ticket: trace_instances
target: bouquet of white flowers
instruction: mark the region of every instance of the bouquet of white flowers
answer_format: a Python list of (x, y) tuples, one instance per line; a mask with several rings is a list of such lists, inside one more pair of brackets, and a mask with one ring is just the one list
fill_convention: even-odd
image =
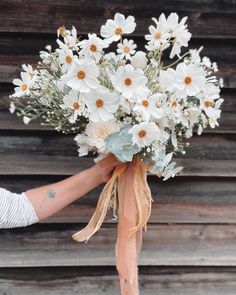
[[(133, 194), (135, 202), (132, 208), (136, 208), (138, 218), (132, 224), (135, 233), (145, 226), (150, 215), (151, 197), (146, 181), (146, 171), (168, 179), (180, 171), (182, 167), (175, 167), (172, 156), (178, 153), (184, 153), (189, 139), (195, 130), (199, 135), (209, 125), (213, 128), (218, 125), (221, 112), (220, 107), (223, 101), (220, 97), (221, 80), (216, 77), (217, 65), (206, 57), (200, 58), (201, 49), (192, 49), (181, 55), (181, 47), (187, 47), (191, 37), (186, 24), (187, 16), (180, 20), (176, 13), (172, 13), (167, 17), (162, 13), (158, 19), (153, 18), (153, 24), (149, 28), (149, 33), (144, 37), (147, 41), (146, 52), (138, 50), (134, 40), (123, 37), (134, 32), (136, 25), (134, 17), (116, 13), (113, 19), (109, 19), (101, 28), (101, 38), (94, 34), (88, 34), (88, 39), (80, 40), (74, 27), (69, 31), (63, 26), (58, 29), (57, 50), (52, 50), (51, 46), (47, 46), (45, 51), (40, 52), (40, 61), (35, 70), (29, 65), (23, 65), (22, 77), (13, 81), (16, 86), (15, 92), (11, 97), (11, 113), (17, 108), (17, 114), (21, 116), (27, 125), (32, 119), (42, 118), (45, 124), (49, 124), (64, 133), (76, 133), (75, 140), (79, 147), (78, 152), (81, 157), (93, 151), (102, 159), (109, 154), (115, 155), (124, 165), (114, 173), (112, 179), (105, 188), (98, 205), (103, 211), (102, 217), (96, 212), (90, 223), (90, 230), (74, 235), (77, 240), (86, 240), (99, 228), (112, 196), (115, 205), (114, 187), (117, 179), (124, 173), (128, 162), (135, 166), (132, 179), (125, 185), (134, 184), (134, 192), (130, 192), (128, 197)], [(121, 284), (122, 294), (137, 294), (137, 282), (130, 280), (127, 274), (121, 274), (129, 288)], [(109, 50), (110, 45), (116, 42), (116, 48), (112, 45), (113, 51)], [(122, 273), (118, 258), (118, 271)], [(127, 234), (126, 241), (130, 238)]]

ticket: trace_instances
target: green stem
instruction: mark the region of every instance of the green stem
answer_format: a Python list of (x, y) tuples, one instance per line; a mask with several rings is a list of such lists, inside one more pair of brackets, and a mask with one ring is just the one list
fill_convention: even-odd
[(189, 52), (187, 52), (177, 60), (174, 62), (170, 64), (169, 65), (162, 68), (164, 70), (169, 68), (170, 67), (171, 67), (176, 64), (185, 57), (191, 53)]

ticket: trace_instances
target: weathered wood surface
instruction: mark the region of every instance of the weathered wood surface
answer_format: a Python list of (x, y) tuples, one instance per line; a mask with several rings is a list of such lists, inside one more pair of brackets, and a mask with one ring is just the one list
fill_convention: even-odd
[[(71, 235), (81, 228), (76, 225), (70, 224), (58, 226), (48, 224), (46, 228), (42, 225), (35, 225), (26, 229), (4, 230), (0, 231), (0, 267), (34, 267), (71, 266), (85, 266), (114, 265), (115, 261), (114, 248), (116, 237), (116, 225), (112, 226), (104, 225), (91, 239), (88, 243), (78, 243), (71, 238)], [(236, 240), (236, 230), (235, 225), (210, 225), (202, 224), (198, 225), (182, 224), (169, 225), (165, 224), (156, 224), (148, 226), (148, 231), (144, 232), (144, 244), (139, 264), (149, 266), (176, 266), (180, 265), (185, 266), (236, 266), (236, 258), (235, 254)]]
[(51, 0), (46, 2), (42, 0), (35, 1), (31, 0), (24, 2), (20, 0), (13, 0), (10, 2), (6, 0), (2, 0), (0, 7), (0, 32), (29, 32), (52, 33), (62, 24), (75, 25), (81, 33), (94, 32), (98, 33), (100, 27), (107, 18), (111, 17), (118, 11), (127, 14), (134, 14), (137, 18), (138, 23), (136, 33), (138, 35), (143, 34), (147, 31), (146, 27), (150, 22), (151, 16), (159, 16), (160, 12), (170, 13), (172, 10), (178, 12), (181, 16), (188, 15), (190, 28), (195, 37), (224, 38), (235, 38), (236, 30), (235, 18), (236, 10), (234, 1), (227, 0), (221, 1), (201, 1), (197, 0), (188, 2), (182, 0), (176, 1), (144, 1), (138, 0), (130, 2), (128, 5), (122, 1), (112, 1), (112, 4), (109, 0), (97, 1), (71, 1), (61, 0), (56, 2)]
[[(79, 267), (62, 267), (60, 268), (34, 268), (24, 269), (24, 272), (18, 269), (9, 271), (7, 269), (0, 273), (0, 294), (11, 295), (11, 294), (26, 295), (36, 294), (41, 295), (78, 295), (106, 295), (110, 294), (115, 295), (119, 295), (119, 282), (114, 268), (107, 268), (106, 272), (103, 268), (97, 268), (89, 273)], [(230, 268), (221, 268), (220, 270), (216, 268), (198, 268), (190, 270), (182, 267), (178, 268), (169, 267), (169, 268), (160, 267), (154, 268), (150, 266), (148, 270), (144, 267), (140, 267), (140, 290), (143, 295), (207, 295), (235, 295), (236, 283), (236, 273), (234, 269)]]
[[(177, 177), (164, 182), (155, 176), (149, 176), (148, 180), (155, 203), (159, 205), (175, 204), (178, 205), (201, 205), (210, 207), (213, 206), (230, 206), (234, 207), (236, 204), (236, 191), (235, 178), (224, 178), (220, 178), (192, 177)], [(10, 176), (0, 176), (0, 186), (19, 193), (32, 187), (36, 187), (64, 179), (64, 176), (57, 176), (43, 175), (39, 177), (37, 175), (33, 176), (26, 175)], [(98, 197), (103, 187), (103, 184), (79, 200), (76, 204), (91, 206), (96, 206)], [(219, 221), (224, 217), (220, 216)], [(178, 216), (178, 211), (175, 212)]]
[[(91, 157), (78, 159), (73, 136), (62, 136), (48, 126), (41, 126), (37, 121), (25, 126), (20, 119), (8, 112), (9, 102), (8, 97), (13, 91), (12, 79), (18, 76), (22, 62), (37, 64), (39, 51), (51, 43), (55, 48), (56, 29), (64, 23), (69, 29), (74, 24), (83, 38), (89, 32), (98, 32), (101, 25), (117, 11), (134, 15), (137, 20), (137, 29), (132, 36), (141, 50), (144, 46), (143, 35), (147, 33), (153, 15), (158, 17), (161, 12), (169, 13), (175, 11), (182, 16), (188, 15), (188, 22), (193, 38), (190, 43), (191, 48), (204, 47), (202, 54), (208, 56), (219, 64), (220, 75), (226, 80), (221, 95), (225, 100), (219, 128), (206, 130), (201, 137), (194, 136), (186, 154), (178, 159), (185, 167), (181, 175), (165, 182), (154, 176), (147, 177), (154, 199), (152, 214), (148, 231), (144, 233), (144, 247), (140, 261), (140, 286), (142, 295), (234, 295), (236, 291), (236, 228), (236, 70), (236, 52), (235, 48), (236, 30), (236, 2), (231, 0), (195, 0), (191, 1), (177, 0), (134, 1), (127, 4), (123, 1), (67, 0), (50, 1), (36, 0), (1, 0), (0, 5), (0, 186), (19, 193), (30, 188), (58, 181), (93, 164)], [(85, 295), (119, 294), (118, 279), (114, 265), (114, 249), (116, 234), (116, 222), (110, 220), (113, 212), (109, 211), (103, 227), (87, 244), (79, 244), (72, 240), (71, 235), (86, 224), (94, 211), (102, 185), (54, 216), (34, 226), (27, 228), (0, 231), (0, 295), (73, 295), (78, 294)]]

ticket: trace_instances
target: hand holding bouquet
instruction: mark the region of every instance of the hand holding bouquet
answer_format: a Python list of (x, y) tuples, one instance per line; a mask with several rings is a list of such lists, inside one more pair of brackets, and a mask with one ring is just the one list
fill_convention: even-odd
[[(74, 26), (70, 31), (63, 27), (58, 28), (57, 49), (53, 50), (48, 46), (40, 54), (41, 59), (35, 70), (29, 65), (23, 65), (22, 79), (16, 79), (12, 82), (17, 86), (11, 98), (11, 111), (17, 110), (17, 114), (23, 117), (24, 122), (28, 124), (31, 120), (39, 118), (62, 133), (74, 133), (80, 157), (92, 152), (98, 154), (99, 158), (104, 158), (111, 154), (124, 164), (116, 168), (113, 175), (102, 192), (96, 212), (86, 228), (74, 236), (79, 241), (86, 240), (100, 227), (110, 203), (116, 208), (119, 202), (119, 219), (117, 249), (117, 267), (120, 274), (122, 294), (138, 294), (136, 264), (141, 245), (141, 229), (146, 226), (150, 214), (152, 198), (146, 180), (147, 171), (167, 179), (180, 171), (182, 167), (176, 167), (172, 159), (173, 155), (185, 152), (190, 137), (196, 132), (200, 135), (208, 125), (213, 128), (218, 125), (221, 112), (220, 107), (223, 101), (220, 97), (220, 87), (222, 83), (215, 75), (218, 66), (206, 57), (199, 57), (202, 47), (181, 53), (183, 47), (187, 47), (191, 37), (186, 24), (187, 16), (180, 20), (176, 13), (172, 13), (167, 17), (162, 13), (158, 19), (154, 18), (146, 36), (146, 52), (138, 50), (134, 40), (125, 37), (134, 32), (136, 25), (134, 17), (116, 13), (114, 19), (109, 19), (101, 28), (101, 38), (94, 34), (88, 34), (88, 38), (81, 41)], [(119, 192), (117, 201), (116, 188)], [(129, 218), (124, 221), (125, 216)]]

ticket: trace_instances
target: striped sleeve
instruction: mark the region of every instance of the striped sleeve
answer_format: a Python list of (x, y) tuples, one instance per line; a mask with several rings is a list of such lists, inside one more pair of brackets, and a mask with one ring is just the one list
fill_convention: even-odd
[(27, 197), (25, 193), (20, 194), (12, 193), (5, 189), (0, 188), (0, 228), (7, 228), (24, 227), (30, 225), (39, 221), (39, 220), (31, 203)]

